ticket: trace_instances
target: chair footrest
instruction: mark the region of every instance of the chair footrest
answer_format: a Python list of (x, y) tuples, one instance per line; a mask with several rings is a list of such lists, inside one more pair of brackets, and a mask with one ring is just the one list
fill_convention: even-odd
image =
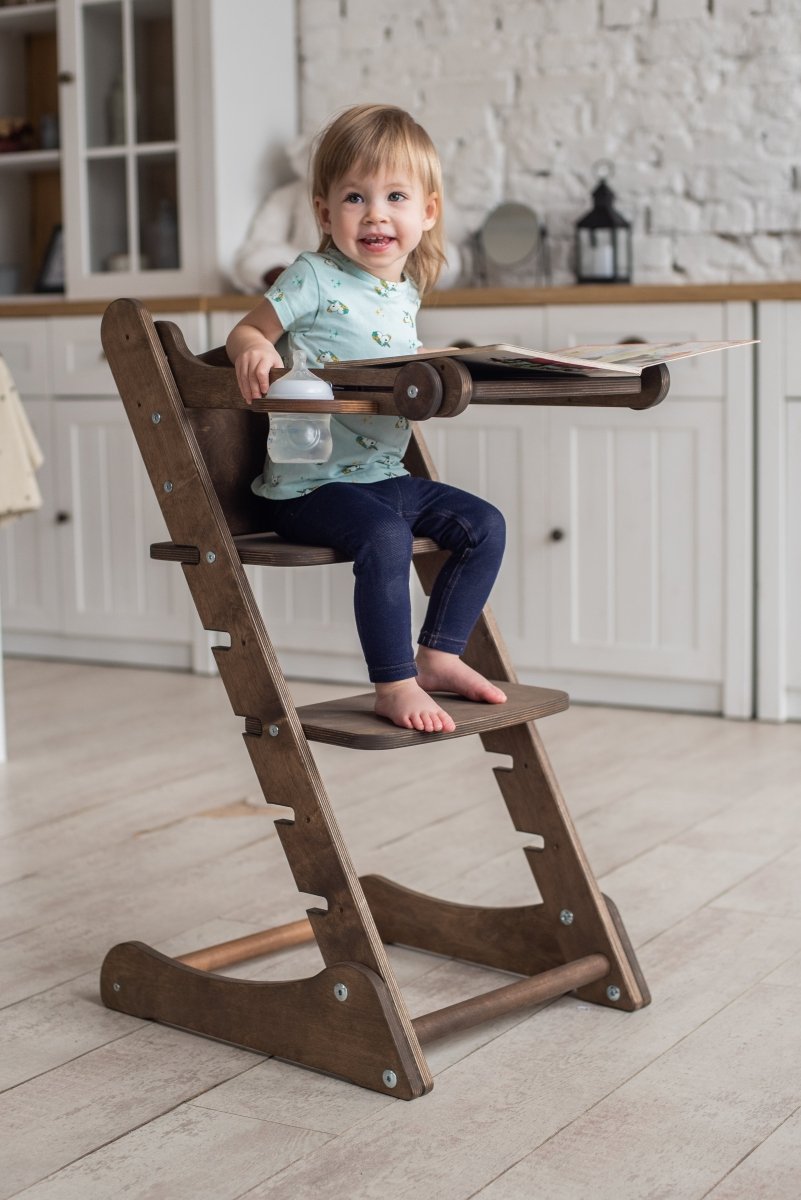
[(434, 741), (482, 733), (539, 719), (567, 709), (569, 705), (569, 697), (565, 692), (503, 681), (497, 683), (509, 697), (504, 704), (492, 704), (469, 701), (451, 694), (437, 693), (437, 698), (457, 724), (454, 733), (424, 733), (398, 727), (374, 712), (375, 696), (370, 693), (302, 706), (297, 709), (306, 737), (310, 740), (368, 750), (381, 750), (428, 744)]

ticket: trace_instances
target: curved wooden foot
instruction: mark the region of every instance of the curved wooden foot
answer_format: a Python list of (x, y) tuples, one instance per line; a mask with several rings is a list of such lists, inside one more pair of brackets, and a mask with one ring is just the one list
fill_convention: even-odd
[(394, 1010), (387, 987), (376, 973), (358, 963), (339, 963), (308, 979), (275, 982), (243, 981), (193, 969), (141, 943), (129, 942), (111, 948), (101, 969), (101, 995), (105, 1006), (142, 1018), (151, 1019), (304, 1065), (380, 1092), (408, 1100), (430, 1091), (434, 1083), (429, 1072), (417, 1066), (425, 1061), (418, 1045), (412, 1047)]
[(550, 925), (543, 916), (544, 906), (540, 904), (516, 907), (484, 907), (451, 902), (414, 891), (381, 876), (370, 875), (359, 878), (381, 938), (386, 943), (397, 943), (523, 975), (533, 975), (563, 963), (565, 959)]
[(570, 955), (564, 936), (571, 926), (555, 926), (555, 918), (549, 919), (545, 904), (516, 907), (484, 907), (455, 903), (421, 894), (378, 875), (361, 876), (361, 885), (383, 942), (395, 943), (527, 976), (531, 976), (568, 964), (590, 954), (605, 955), (610, 963), (610, 977), (579, 987), (575, 995), (584, 1000), (631, 1012), (649, 1004), (651, 996), (616, 905), (608, 896), (603, 896), (611, 922), (611, 939), (603, 928), (597, 934), (597, 944), (587, 945)]
[[(651, 1003), (651, 996), (649, 988), (641, 969), (632, 944), (615, 902), (605, 894), (602, 894), (628, 963), (634, 978), (639, 995), (632, 1008), (645, 1007)], [(627, 1007), (622, 1004), (615, 1005), (610, 1002), (610, 1006)]]

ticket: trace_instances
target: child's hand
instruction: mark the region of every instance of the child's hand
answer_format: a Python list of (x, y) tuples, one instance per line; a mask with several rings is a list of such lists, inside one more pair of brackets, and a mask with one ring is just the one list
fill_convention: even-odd
[(284, 331), (271, 303), (264, 299), (234, 327), (227, 339), (226, 346), (229, 359), (234, 363), (237, 381), (242, 397), (248, 404), (264, 395), (269, 387), (271, 369), (282, 369), (284, 365), (275, 345)]
[(267, 342), (261, 346), (246, 349), (236, 357), (234, 365), (239, 389), (245, 401), (249, 404), (255, 399), (261, 398), (268, 391), (270, 380), (270, 371), (275, 368), (283, 369), (283, 361), (274, 346)]

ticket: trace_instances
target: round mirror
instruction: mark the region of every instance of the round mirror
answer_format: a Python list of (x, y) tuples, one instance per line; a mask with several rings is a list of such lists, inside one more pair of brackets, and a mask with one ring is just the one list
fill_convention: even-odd
[(540, 245), (540, 224), (537, 214), (524, 204), (508, 202), (500, 205), (487, 216), (480, 233), (481, 245), (488, 260), (499, 267), (511, 267), (522, 263), (533, 255)]

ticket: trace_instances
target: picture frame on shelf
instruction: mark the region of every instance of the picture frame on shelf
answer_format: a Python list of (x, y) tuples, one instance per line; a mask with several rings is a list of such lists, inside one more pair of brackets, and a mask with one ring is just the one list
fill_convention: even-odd
[(36, 293), (63, 293), (65, 289), (64, 250), (63, 227), (57, 224), (53, 229), (49, 238), (36, 279), (34, 289)]

